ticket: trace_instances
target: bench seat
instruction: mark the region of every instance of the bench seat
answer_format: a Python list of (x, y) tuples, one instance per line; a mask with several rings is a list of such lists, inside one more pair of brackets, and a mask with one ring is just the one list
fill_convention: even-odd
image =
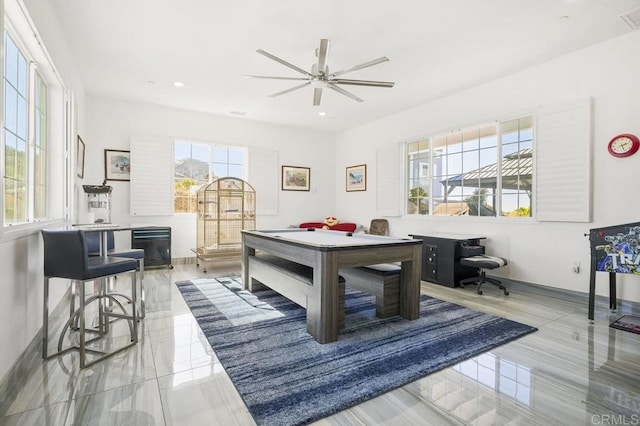
[[(275, 256), (262, 252), (256, 252), (256, 256), (249, 256), (249, 290), (253, 292), (268, 287), (302, 307), (307, 309), (307, 300), (311, 293), (313, 285), (313, 268)], [(345, 279), (340, 275), (338, 283), (338, 318), (339, 328), (344, 328), (345, 322)]]
[(385, 318), (399, 315), (400, 281), (401, 266), (394, 264), (386, 263), (350, 268), (346, 268), (340, 269), (340, 275), (344, 277), (348, 286), (373, 295), (376, 299), (376, 316), (380, 318)]

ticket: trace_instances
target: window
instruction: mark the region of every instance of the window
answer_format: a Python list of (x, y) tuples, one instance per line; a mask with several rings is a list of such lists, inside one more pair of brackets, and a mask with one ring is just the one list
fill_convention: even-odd
[(454, 131), (406, 144), (408, 189), (406, 214), (435, 215), (502, 216), (506, 217), (531, 216), (533, 156), (533, 117), (525, 117), (517, 119)]
[(4, 0), (2, 59), (3, 83), (1, 87), (3, 103), (3, 124), (0, 135), (0, 168), (2, 172), (0, 206), (0, 240), (18, 238), (31, 233), (47, 221), (70, 218), (73, 205), (71, 195), (73, 179), (71, 164), (73, 157), (71, 142), (76, 140), (73, 93), (66, 89), (44, 43), (22, 3), (15, 0)]
[(196, 198), (198, 189), (204, 184), (209, 183), (218, 177), (233, 177), (245, 179), (246, 149), (242, 148), (177, 140), (174, 144), (174, 212), (179, 213), (190, 213), (197, 212)]
[(4, 96), (4, 122), (3, 135), (4, 139), (3, 218), (4, 227), (41, 220), (47, 217), (46, 191), (47, 137), (47, 85), (36, 69), (34, 62), (28, 59), (9, 33), (4, 31), (4, 40), (5, 57), (3, 74)]

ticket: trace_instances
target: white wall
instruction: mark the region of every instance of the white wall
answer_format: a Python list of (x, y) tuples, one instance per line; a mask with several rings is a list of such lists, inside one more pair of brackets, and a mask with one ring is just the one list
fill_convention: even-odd
[[(415, 108), (340, 134), (337, 145), (337, 215), (349, 217), (365, 224), (375, 217), (376, 197), (376, 148), (390, 144), (412, 140), (445, 131), (494, 120), (515, 113), (532, 113), (539, 105), (549, 105), (589, 97), (594, 99), (593, 124), (593, 223), (540, 223), (530, 220), (511, 220), (491, 218), (451, 217), (407, 217), (389, 218), (391, 234), (396, 236), (433, 231), (481, 234), (487, 235), (487, 252), (508, 258), (509, 266), (499, 273), (513, 279), (588, 293), (590, 256), (588, 239), (582, 235), (592, 228), (640, 221), (640, 200), (637, 195), (637, 186), (640, 175), (640, 155), (618, 160), (607, 153), (607, 144), (614, 135), (621, 133), (640, 134), (640, 86), (637, 79), (640, 74), (640, 56), (631, 54), (640, 44), (640, 30), (626, 36), (612, 40), (555, 60), (505, 77), (492, 82)], [(347, 193), (344, 189), (344, 166), (366, 163), (369, 171), (367, 192)], [(627, 300), (640, 301), (640, 277), (618, 274), (618, 296)], [(599, 273), (597, 277), (598, 294), (608, 294), (607, 274)], [(580, 274), (571, 273), (573, 261), (580, 261), (582, 270)]]
[[(277, 215), (257, 215), (257, 229), (284, 227), (306, 221), (320, 220), (335, 211), (335, 135), (311, 130), (253, 122), (247, 120), (223, 117), (162, 107), (122, 101), (95, 96), (87, 96), (87, 132), (82, 136), (86, 146), (86, 165), (84, 184), (100, 184), (104, 178), (104, 149), (130, 150), (130, 137), (134, 134), (149, 135), (238, 146), (263, 147), (278, 151), (279, 165), (311, 167), (311, 188), (310, 192), (292, 191), (278, 191), (279, 206)], [(160, 217), (132, 217), (130, 213), (129, 182), (109, 181), (108, 184), (113, 186), (112, 203), (112, 222), (117, 223), (145, 223), (172, 227), (172, 258), (193, 257), (191, 249), (196, 247), (196, 214), (184, 214)], [(171, 164), (167, 164), (167, 172), (171, 172)], [(118, 235), (122, 239), (127, 236)]]
[[(0, 379), (5, 375), (41, 328), (42, 324), (43, 276), (42, 240), (38, 229), (30, 234), (16, 239), (0, 236), (0, 268), (2, 275), (0, 282), (0, 343)], [(78, 108), (77, 123), (80, 129), (84, 128), (83, 113), (84, 95), (83, 88), (75, 70), (75, 65), (59, 25), (48, 3), (40, 0), (24, 0), (39, 34), (67, 88), (74, 92)], [(53, 285), (50, 295), (52, 308), (63, 294), (66, 287)], [(60, 187), (64, 185), (63, 176), (53, 176), (51, 184)]]

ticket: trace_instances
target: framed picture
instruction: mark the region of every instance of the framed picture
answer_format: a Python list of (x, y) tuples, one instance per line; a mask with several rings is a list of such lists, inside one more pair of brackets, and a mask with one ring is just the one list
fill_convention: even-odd
[(77, 177), (82, 178), (84, 177), (85, 149), (85, 145), (80, 136), (78, 134), (77, 141), (77, 150), (76, 169)]
[(282, 190), (299, 191), (310, 191), (310, 168), (304, 167), (286, 166), (282, 166)]
[(126, 181), (130, 181), (130, 151), (112, 150), (104, 149), (105, 159), (105, 180)]
[(365, 164), (352, 166), (346, 168), (346, 192), (357, 191), (366, 191), (366, 163)]

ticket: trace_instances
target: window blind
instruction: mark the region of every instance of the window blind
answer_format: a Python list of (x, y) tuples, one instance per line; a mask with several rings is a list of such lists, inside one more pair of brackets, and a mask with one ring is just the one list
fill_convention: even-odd
[(577, 222), (591, 222), (591, 195), (592, 105), (591, 98), (570, 103), (540, 108), (537, 121), (536, 154), (535, 158), (536, 170), (536, 201), (535, 218), (540, 221)]
[(262, 148), (249, 147), (249, 181), (256, 191), (256, 215), (278, 215), (278, 210), (279, 171), (278, 158), (278, 152), (274, 150), (270, 150)]
[(379, 148), (376, 153), (376, 211), (378, 216), (389, 217), (401, 216), (401, 198), (402, 192), (401, 164), (400, 160), (401, 148), (398, 144), (391, 145)]
[(130, 200), (131, 216), (152, 216), (173, 215), (173, 142), (172, 138), (144, 135), (133, 135), (130, 142), (131, 157), (130, 190)]

